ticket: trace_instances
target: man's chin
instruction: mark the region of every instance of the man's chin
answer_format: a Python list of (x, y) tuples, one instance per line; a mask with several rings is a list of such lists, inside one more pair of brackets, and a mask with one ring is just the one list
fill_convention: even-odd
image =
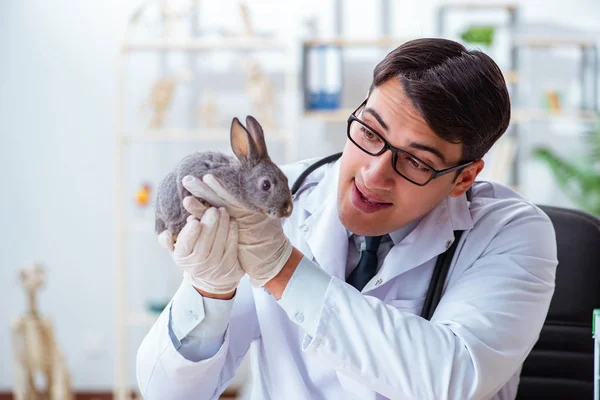
[(381, 222), (380, 218), (374, 214), (365, 214), (356, 209), (351, 203), (342, 204), (338, 209), (338, 216), (341, 222), (347, 230), (357, 235), (364, 236), (375, 236), (385, 234), (389, 232), (384, 232), (385, 228)]

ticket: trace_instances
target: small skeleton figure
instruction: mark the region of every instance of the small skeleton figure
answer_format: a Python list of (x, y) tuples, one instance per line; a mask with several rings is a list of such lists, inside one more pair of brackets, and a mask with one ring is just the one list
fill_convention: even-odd
[(211, 91), (205, 88), (202, 98), (202, 102), (197, 110), (197, 118), (200, 123), (202, 123), (204, 128), (214, 129), (218, 127), (218, 108), (214, 100), (216, 95)]
[(153, 84), (148, 102), (153, 111), (153, 115), (150, 124), (150, 128), (161, 128), (163, 125), (165, 115), (171, 104), (174, 94), (175, 84), (175, 80), (170, 78), (161, 78)]
[[(14, 400), (74, 400), (70, 385), (70, 377), (65, 365), (62, 354), (56, 343), (51, 322), (48, 318), (39, 314), (36, 304), (36, 291), (44, 285), (45, 275), (43, 268), (37, 264), (21, 270), (20, 279), (28, 297), (28, 312), (14, 320), (12, 326), (13, 346), (16, 365), (16, 375), (14, 391)], [(44, 379), (46, 390), (40, 390), (36, 387), (35, 378), (40, 374)]]
[(274, 111), (274, 90), (272, 81), (261, 69), (258, 63), (250, 58), (247, 64), (247, 91), (256, 113), (258, 120), (260, 120), (262, 125), (268, 128), (275, 128)]
[(165, 116), (172, 104), (175, 94), (175, 89), (177, 84), (189, 84), (193, 79), (193, 75), (191, 71), (185, 69), (177, 73), (172, 73), (157, 80), (152, 86), (150, 94), (148, 98), (142, 106), (142, 109), (149, 107), (153, 110), (153, 115), (151, 122), (150, 120), (149, 128), (163, 128)]

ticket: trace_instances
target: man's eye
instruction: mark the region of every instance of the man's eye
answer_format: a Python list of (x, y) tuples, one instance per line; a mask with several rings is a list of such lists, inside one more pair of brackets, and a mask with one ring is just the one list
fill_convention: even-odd
[(369, 140), (372, 140), (377, 138), (375, 134), (369, 130), (363, 127), (361, 127), (362, 132), (364, 137)]
[(421, 171), (425, 171), (429, 169), (428, 168), (424, 166), (424, 165), (412, 158), (410, 158), (410, 161), (412, 165), (415, 169), (417, 169)]
[(402, 155), (401, 158), (405, 164), (409, 167), (414, 169), (420, 171), (428, 170), (425, 166), (413, 158), (409, 156), (405, 155)]

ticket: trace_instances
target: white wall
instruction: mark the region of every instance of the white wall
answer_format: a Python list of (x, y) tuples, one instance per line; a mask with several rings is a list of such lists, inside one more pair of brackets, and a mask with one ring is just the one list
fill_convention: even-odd
[[(125, 12), (132, 3), (119, 0), (86, 2), (68, 1), (28, 1), (4, 1), (0, 3), (1, 58), (0, 65), (0, 159), (3, 171), (0, 178), (0, 220), (4, 227), (1, 240), (2, 266), (0, 270), (0, 290), (3, 305), (0, 309), (0, 353), (3, 359), (0, 371), (0, 391), (12, 386), (14, 373), (8, 322), (26, 309), (25, 296), (17, 282), (17, 269), (36, 260), (47, 266), (47, 287), (40, 292), (40, 310), (51, 318), (76, 386), (84, 388), (105, 388), (113, 381), (112, 362), (114, 290), (114, 198), (115, 58), (117, 42), (123, 31)], [(91, 345), (104, 351), (94, 357), (85, 349)]]
[[(42, 312), (50, 316), (54, 323), (58, 340), (64, 351), (76, 388), (89, 390), (109, 388), (113, 381), (115, 222), (114, 149), (116, 82), (116, 54), (128, 12), (133, 8), (135, 1), (8, 0), (0, 3), (0, 161), (3, 172), (0, 176), (0, 220), (4, 228), (1, 238), (0, 294), (3, 305), (0, 309), (0, 353), (3, 358), (0, 370), (0, 392), (12, 387), (14, 372), (12, 364), (9, 321), (25, 310), (24, 294), (17, 283), (17, 269), (28, 263), (40, 260), (47, 268), (48, 285), (40, 292), (39, 302)], [(594, 0), (561, 1), (523, 0), (524, 16), (529, 19), (551, 19), (559, 22), (567, 14), (569, 24), (595, 29), (600, 16), (600, 3)], [(427, 36), (433, 34), (435, 1), (395, 3), (395, 33), (402, 36)], [(300, 150), (300, 157), (328, 154), (338, 150), (345, 133), (342, 125), (334, 124), (326, 128), (315, 122), (305, 122), (302, 126), (305, 139)], [(359, 21), (353, 16), (347, 26), (349, 35), (375, 34), (374, 21)], [(304, 15), (319, 7), (322, 2), (295, 3), (296, 10)], [(360, 9), (369, 3), (351, 0), (349, 9), (362, 15), (378, 15)], [(261, 13), (265, 25), (273, 21), (280, 21), (274, 28), (290, 26), (266, 12)], [(367, 88), (359, 87), (344, 98), (357, 101)], [(528, 182), (550, 182), (541, 169)], [(555, 190), (546, 190), (544, 195), (549, 202), (557, 195)], [(373, 66), (368, 63), (355, 68), (369, 74)], [(150, 241), (141, 249), (156, 251), (154, 241)], [(324, 21), (330, 11), (321, 8)], [(539, 193), (540, 188), (536, 186), (530, 193)], [(146, 273), (146, 284), (152, 284)]]

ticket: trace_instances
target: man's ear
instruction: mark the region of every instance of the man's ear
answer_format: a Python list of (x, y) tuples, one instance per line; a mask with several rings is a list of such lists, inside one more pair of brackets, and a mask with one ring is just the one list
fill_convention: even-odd
[(471, 187), (474, 182), (476, 178), (482, 170), (484, 166), (484, 160), (477, 160), (470, 165), (464, 168), (463, 170), (456, 179), (454, 183), (454, 187), (449, 195), (452, 197), (458, 197), (462, 195)]

